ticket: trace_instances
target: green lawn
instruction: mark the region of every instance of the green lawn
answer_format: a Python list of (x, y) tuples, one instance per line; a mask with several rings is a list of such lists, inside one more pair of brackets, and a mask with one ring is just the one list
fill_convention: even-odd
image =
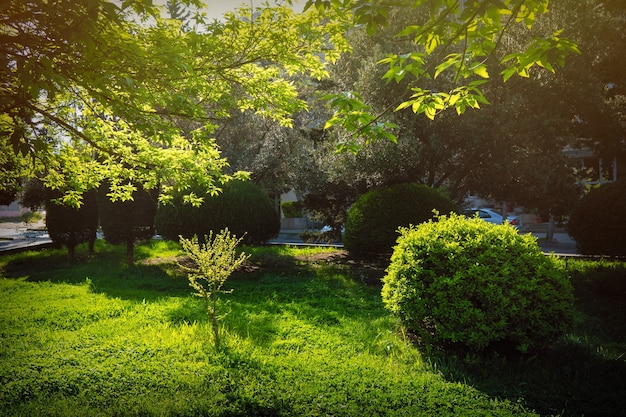
[(253, 254), (249, 267), (225, 283), (233, 292), (221, 298), (223, 350), (213, 349), (210, 327), (201, 299), (193, 296), (184, 276), (177, 270), (174, 259), (179, 253), (177, 244), (156, 241), (136, 248), (139, 260), (134, 268), (125, 266), (123, 250), (98, 242), (94, 257), (81, 256), (75, 265), (67, 264), (63, 250), (0, 256), (0, 415), (121, 416), (511, 416), (529, 415), (610, 416), (626, 415), (626, 316), (624, 312), (626, 266), (569, 262), (578, 297), (576, 328), (551, 351), (531, 355), (499, 354), (447, 354), (412, 344), (382, 305), (379, 286), (370, 278), (382, 272), (346, 265), (342, 262), (327, 262), (317, 249), (273, 248), (245, 248)]

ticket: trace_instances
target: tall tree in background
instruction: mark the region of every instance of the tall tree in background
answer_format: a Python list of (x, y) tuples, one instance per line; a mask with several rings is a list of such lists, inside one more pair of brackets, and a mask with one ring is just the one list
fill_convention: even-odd
[(166, 0), (165, 7), (170, 19), (178, 20), (182, 22), (187, 23), (193, 16), (191, 11), (187, 9), (187, 6), (180, 0)]
[(572, 58), (564, 70), (556, 74), (551, 74), (548, 87), (554, 89), (564, 103), (572, 122), (573, 132), (579, 141), (578, 146), (588, 147), (609, 161), (619, 155), (624, 156), (626, 134), (626, 75), (623, 69), (626, 64), (626, 58), (623, 51), (626, 50), (626, 5), (622, 2), (595, 0), (553, 0), (553, 8), (559, 12), (554, 14), (550, 22), (553, 26), (566, 21), (568, 25), (564, 32), (577, 41), (581, 51), (580, 55)]
[[(405, 26), (397, 33), (397, 38), (411, 40), (412, 48), (391, 51), (378, 63), (387, 66), (384, 79), (406, 84), (402, 94), (393, 98), (392, 103), (384, 109), (376, 111), (357, 94), (337, 94), (331, 100), (331, 104), (336, 110), (334, 117), (328, 121), (327, 126), (341, 126), (349, 133), (342, 148), (356, 151), (361, 144), (380, 139), (397, 139), (388, 129), (396, 126), (381, 117), (387, 113), (407, 108), (417, 114), (423, 114), (431, 119), (447, 109), (455, 109), (459, 115), (471, 108), (477, 108), (489, 102), (482, 90), (493, 78), (488, 63), (499, 55), (501, 47), (512, 28), (524, 27), (530, 30), (538, 18), (548, 12), (548, 0), (461, 1), (457, 0), (382, 0), (375, 2), (363, 0), (345, 0), (341, 1), (309, 0), (306, 7), (347, 9), (354, 13), (354, 22), (364, 26), (370, 36), (389, 24), (389, 10), (403, 9), (407, 15), (416, 10), (420, 17)], [(576, 45), (561, 36), (560, 29), (548, 35), (534, 36), (528, 31), (521, 46), (498, 60), (498, 79), (506, 81), (516, 74), (525, 77), (537, 66), (553, 72), (564, 65), (567, 56), (578, 51)], [(448, 86), (433, 88), (423, 84), (441, 77), (448, 80)]]
[(0, 142), (4, 141), (6, 143), (0, 143), (0, 205), (8, 205), (15, 201), (17, 195), (21, 188), (23, 178), (26, 176), (26, 172), (21, 165), (24, 165), (20, 156), (14, 154), (4, 139), (4, 138), (0, 137)]
[[(406, 77), (386, 83), (380, 79), (391, 74), (376, 64), (390, 50), (407, 51), (420, 48), (393, 35), (411, 22), (427, 21), (429, 15), (421, 11), (411, 14), (389, 8), (386, 13), (387, 24), (368, 36), (365, 29), (351, 31), (350, 38), (354, 54), (343, 57), (331, 71), (337, 92), (353, 91), (384, 121), (397, 125), (397, 146), (384, 142), (371, 143), (354, 157), (347, 155), (332, 169), (336, 174), (352, 182), (374, 187), (387, 182), (414, 181), (435, 186), (445, 186), (458, 201), (470, 192), (535, 209), (545, 216), (567, 214), (579, 193), (575, 161), (567, 159), (562, 152), (565, 147), (585, 142), (598, 151), (623, 146), (623, 105), (626, 101), (620, 93), (623, 76), (619, 71), (624, 45), (624, 10), (605, 8), (602, 2), (553, 0), (550, 14), (539, 16), (533, 26), (508, 27), (509, 33), (500, 39), (499, 48), (481, 64), (488, 75), (497, 73), (506, 57), (523, 48), (527, 39), (551, 39), (552, 34), (564, 27), (563, 35), (580, 45), (581, 54), (574, 54), (563, 69), (555, 71), (544, 62), (540, 65), (530, 65), (522, 78), (494, 79), (480, 88), (491, 105), (483, 105), (480, 112), (462, 112), (460, 116), (436, 110), (436, 117), (415, 117), (413, 107), (386, 112), (413, 84)], [(424, 76), (418, 85), (423, 89), (442, 92), (451, 91), (456, 84), (455, 74), (448, 74), (444, 71), (435, 76)]]

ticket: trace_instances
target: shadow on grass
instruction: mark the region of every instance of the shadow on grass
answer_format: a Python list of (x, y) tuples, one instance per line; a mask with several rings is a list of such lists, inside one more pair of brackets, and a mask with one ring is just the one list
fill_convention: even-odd
[(526, 406), (543, 415), (615, 417), (626, 416), (626, 365), (623, 360), (605, 358), (586, 347), (572, 342), (564, 342), (550, 350), (539, 352), (535, 355), (495, 354), (472, 355), (439, 354), (430, 356), (431, 363), (449, 381), (465, 383), (474, 387), (492, 397), (508, 399), (513, 402), (522, 400)]
[(576, 318), (572, 331), (550, 349), (526, 355), (513, 352), (474, 354), (444, 354), (439, 352), (430, 356), (431, 363), (449, 380), (467, 383), (494, 397), (505, 398), (515, 401), (521, 397), (527, 405), (543, 415), (613, 417), (626, 416), (626, 292), (626, 264), (621, 267), (571, 273), (576, 299)]
[(186, 280), (173, 272), (175, 268), (173, 263), (164, 263), (155, 265), (142, 263), (141, 259), (132, 266), (126, 265), (124, 248), (105, 244), (98, 242), (95, 253), (89, 255), (82, 244), (77, 251), (75, 262), (69, 263), (65, 249), (55, 249), (10, 255), (2, 263), (2, 274), (7, 278), (20, 278), (32, 282), (48, 281), (53, 283), (84, 284), (86, 277), (91, 281), (93, 291), (110, 297), (139, 302), (155, 300), (165, 296), (184, 296), (189, 294), (189, 288)]
[[(303, 325), (323, 328), (339, 325), (344, 318), (367, 321), (387, 316), (380, 303), (379, 288), (361, 285), (362, 277), (355, 277), (350, 267), (329, 262), (329, 258), (317, 254), (294, 257), (288, 250), (263, 247), (243, 248), (252, 255), (244, 269), (233, 274), (226, 282), (224, 289), (233, 293), (220, 295), (218, 315), (227, 314), (227, 319), (222, 322), (228, 330), (261, 346), (272, 344), (280, 330), (279, 326), (284, 315)], [(22, 279), (32, 282), (47, 282), (83, 285), (89, 277), (92, 292), (137, 303), (156, 301), (165, 297), (180, 297), (176, 307), (168, 311), (168, 317), (172, 324), (208, 322), (205, 306), (200, 298), (192, 297), (193, 291), (177, 263), (179, 252), (166, 250), (164, 257), (151, 251), (151, 245), (140, 245), (136, 251), (137, 257), (135, 265), (129, 267), (125, 261), (125, 247), (98, 242), (95, 253), (88, 254), (85, 247), (78, 247), (75, 262), (69, 263), (63, 249), (24, 253), (9, 257), (0, 262), (4, 277)]]
[[(289, 273), (283, 273), (283, 268), (274, 269), (265, 267), (255, 272), (237, 272), (226, 282), (224, 290), (230, 293), (220, 295), (218, 306), (218, 315), (227, 315), (221, 323), (232, 333), (258, 346), (266, 347), (280, 339), (286, 343), (297, 336), (303, 328), (323, 330), (342, 325), (344, 320), (363, 321), (363, 328), (371, 327), (371, 321), (389, 316), (381, 304), (378, 289), (362, 285), (347, 276), (346, 270), (335, 266), (321, 266), (310, 267), (302, 265), (288, 268)], [(190, 299), (169, 313), (174, 322), (208, 321), (203, 302), (199, 299)]]

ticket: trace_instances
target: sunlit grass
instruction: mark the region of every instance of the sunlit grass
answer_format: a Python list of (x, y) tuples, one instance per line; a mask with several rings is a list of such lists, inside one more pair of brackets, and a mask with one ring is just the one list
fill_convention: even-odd
[[(182, 255), (176, 243), (157, 241), (138, 247), (135, 267), (125, 265), (123, 249), (99, 243), (93, 256), (81, 254), (76, 264), (68, 264), (63, 250), (0, 256), (0, 262), (0, 348), (0, 415), (87, 415), (326, 416), (396, 415), (403, 416), (487, 415), (504, 416), (532, 415), (530, 408), (541, 408), (543, 414), (594, 415), (593, 411), (620, 410), (621, 395), (603, 391), (622, 388), (623, 362), (615, 352), (624, 347), (623, 340), (610, 334), (589, 332), (593, 320), (599, 320), (589, 309), (580, 311), (580, 325), (562, 343), (562, 350), (531, 357), (512, 358), (471, 356), (462, 358), (421, 350), (406, 337), (395, 319), (383, 308), (378, 286), (364, 286), (346, 266), (309, 261), (327, 249), (268, 247), (245, 247), (255, 268), (237, 273), (225, 283), (231, 292), (220, 299), (222, 351), (213, 347), (208, 319), (200, 298), (192, 296), (186, 279), (176, 267), (175, 259)], [(575, 386), (591, 378), (598, 387)], [(605, 346), (607, 351), (591, 356), (589, 350)], [(568, 355), (575, 355), (576, 368), (569, 362)]]

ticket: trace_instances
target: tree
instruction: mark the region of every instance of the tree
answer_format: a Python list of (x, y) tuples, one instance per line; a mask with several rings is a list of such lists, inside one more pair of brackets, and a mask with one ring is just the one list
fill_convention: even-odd
[(575, 205), (567, 225), (568, 232), (576, 241), (578, 251), (583, 254), (622, 256), (626, 256), (626, 227), (622, 220), (626, 212), (626, 181), (620, 180), (612, 183), (608, 183), (592, 189)]
[(8, 205), (15, 201), (25, 179), (28, 175), (28, 164), (21, 155), (16, 155), (12, 150), (7, 138), (0, 134), (0, 205)]
[(20, 204), (24, 207), (28, 208), (32, 211), (41, 210), (39, 209), (45, 208), (51, 190), (47, 190), (41, 181), (36, 178), (30, 178), (25, 184), (22, 189), (19, 200)]
[(138, 240), (148, 240), (155, 234), (154, 223), (157, 207), (157, 190), (144, 190), (139, 185), (133, 193), (131, 200), (121, 201), (110, 201), (110, 188), (106, 183), (99, 188), (97, 192), (100, 223), (105, 239), (112, 244), (126, 244), (127, 265), (132, 265), (134, 261), (134, 243)]
[[(223, 155), (229, 162), (229, 172), (243, 171), (250, 172), (250, 178), (257, 185), (267, 191), (270, 196), (277, 200), (282, 193), (289, 191), (289, 176), (292, 169), (292, 162), (296, 155), (303, 150), (299, 145), (302, 139), (297, 136), (296, 131), (277, 122), (265, 119), (250, 112), (241, 112), (232, 116), (216, 133), (216, 141)], [(293, 126), (297, 126), (296, 120)]]
[(193, 17), (191, 11), (186, 9), (185, 4), (180, 0), (167, 0), (165, 4), (166, 11), (171, 19), (179, 20), (183, 22), (186, 22)]
[(335, 182), (331, 181), (327, 181), (322, 184), (320, 188), (310, 190), (305, 194), (304, 203), (307, 209), (313, 214), (314, 219), (319, 221), (324, 225), (330, 227), (330, 231), (325, 233), (331, 241), (342, 241), (342, 226), (346, 224), (348, 209), (356, 200), (358, 196), (354, 188), (342, 181)]
[(195, 295), (203, 298), (211, 323), (215, 347), (220, 349), (220, 342), (217, 311), (217, 301), (220, 293), (225, 293), (222, 287), (228, 277), (248, 259), (249, 255), (241, 253), (237, 256), (236, 247), (242, 241), (230, 233), (227, 228), (214, 235), (212, 231), (208, 236), (204, 235), (204, 242), (199, 242), (196, 234), (190, 239), (180, 238), (180, 244), (191, 262), (191, 266), (180, 264), (181, 268), (187, 273), (190, 285), (196, 291)]
[[(64, 202), (77, 205), (83, 192), (108, 181), (112, 200), (129, 199), (139, 183), (146, 190), (162, 185), (161, 202), (171, 201), (172, 193), (198, 183), (214, 194), (230, 176), (223, 172), (227, 165), (214, 144), (214, 132), (233, 111), (249, 111), (289, 127), (291, 115), (308, 107), (289, 77), (300, 73), (316, 79), (327, 76), (326, 66), (349, 48), (343, 36), (347, 27), (364, 24), (370, 34), (386, 23), (388, 7), (396, 3), (407, 8), (422, 8), (427, 19), (406, 26), (399, 35), (410, 38), (417, 47), (385, 58), (385, 78), (407, 84), (398, 100), (381, 113), (404, 107), (431, 117), (450, 106), (460, 113), (487, 101), (479, 88), (489, 74), (483, 61), (493, 56), (505, 33), (514, 25), (532, 26), (536, 16), (547, 12), (547, 0), (458, 1), (454, 0), (390, 1), (336, 0), (309, 1), (305, 13), (297, 14), (287, 7), (240, 8), (237, 14), (227, 14), (223, 22), (206, 23), (199, 14), (193, 17), (197, 23), (192, 30), (179, 20), (161, 19), (158, 8), (149, 0), (127, 0), (120, 7), (110, 0), (75, 1), (10, 0), (0, 17), (2, 28), (1, 80), (7, 80), (0, 92), (0, 128), (16, 153), (29, 154), (46, 167), (44, 181), (50, 188), (65, 188)], [(531, 67), (539, 65), (553, 71), (575, 47), (556, 32), (546, 38), (536, 39), (505, 57), (503, 75), (506, 80), (515, 73), (527, 75)], [(330, 100), (338, 111), (327, 126), (342, 125), (365, 139), (396, 137), (386, 129), (395, 125), (369, 113), (370, 107), (358, 99), (358, 95), (342, 94)], [(407, 79), (433, 79), (446, 76), (452, 81), (449, 90), (428, 90)], [(188, 193), (187, 203), (199, 205), (204, 197)], [(346, 147), (354, 149), (357, 139), (346, 138)], [(200, 6), (196, 0), (181, 0), (178, 4)]]
[[(427, 0), (381, 1), (349, 0), (339, 1), (309, 0), (306, 7), (337, 8), (354, 12), (354, 23), (365, 26), (368, 34), (372, 35), (388, 24), (389, 10), (399, 7), (409, 11), (419, 9), (423, 18), (405, 26), (396, 36), (410, 39), (413, 45), (411, 49), (394, 52), (378, 62), (388, 66), (383, 78), (397, 83), (406, 82), (403, 93), (381, 112), (373, 113), (370, 105), (357, 94), (339, 94), (331, 97), (331, 104), (336, 110), (335, 116), (328, 121), (327, 127), (341, 126), (353, 135), (346, 140), (345, 149), (357, 150), (361, 137), (366, 143), (379, 139), (395, 140), (395, 136), (388, 129), (397, 126), (380, 118), (388, 112), (408, 108), (415, 113), (425, 115), (430, 119), (448, 108), (454, 108), (460, 115), (470, 108), (477, 108), (489, 102), (480, 88), (489, 81), (490, 73), (487, 64), (496, 54), (508, 31), (516, 25), (531, 29), (537, 17), (548, 12), (548, 0), (461, 1), (457, 0)], [(559, 30), (547, 36), (531, 38), (523, 46), (500, 59), (500, 74), (504, 82), (516, 74), (527, 77), (532, 68), (539, 66), (554, 72), (556, 67), (563, 66), (567, 55), (578, 51), (575, 44), (563, 38)], [(452, 81), (449, 89), (431, 89), (419, 84), (442, 76)]]
[(46, 226), (50, 237), (54, 244), (66, 246), (68, 253), (68, 261), (73, 262), (75, 258), (75, 249), (78, 244), (88, 242), (90, 253), (93, 253), (96, 234), (98, 227), (98, 213), (96, 197), (96, 190), (90, 190), (81, 198), (82, 204), (78, 208), (66, 206), (57, 202), (56, 199), (62, 196), (62, 192), (55, 190), (47, 190), (46, 211)]
[[(192, 31), (180, 21), (160, 18), (158, 7), (149, 0), (127, 0), (120, 6), (109, 0), (75, 1), (11, 0), (2, 7), (0, 54), (0, 130), (16, 153), (32, 156), (46, 167), (44, 181), (50, 188), (65, 188), (64, 203), (77, 205), (83, 192), (108, 181), (112, 200), (128, 200), (139, 184), (146, 190), (162, 185), (161, 201), (167, 201), (171, 192), (186, 189), (197, 181), (213, 194), (230, 176), (222, 173), (227, 164), (220, 156), (213, 140), (213, 131), (235, 109), (250, 111), (288, 126), (292, 112), (306, 108), (295, 87), (284, 77), (295, 74), (307, 74), (317, 78), (326, 76), (325, 65), (345, 49), (343, 22), (332, 13), (312, 10), (304, 14), (295, 14), (289, 7), (240, 8), (237, 14), (227, 14), (221, 22), (206, 23), (200, 14), (194, 16), (196, 23)], [(177, 5), (201, 7), (198, 0), (180, 0)], [(203, 196), (189, 195), (188, 203), (199, 204)]]
[[(397, 143), (376, 140), (353, 155), (346, 153), (338, 156), (328, 153), (318, 158), (322, 165), (312, 180), (328, 177), (331, 182), (345, 182), (360, 194), (377, 187), (390, 186), (406, 182), (417, 182), (433, 187), (445, 187), (453, 199), (460, 202), (470, 192), (481, 192), (487, 197), (533, 207), (536, 201), (550, 204), (550, 197), (554, 197), (554, 188), (535, 199), (536, 191), (545, 189), (544, 183), (547, 177), (564, 177), (575, 183), (571, 172), (557, 164), (563, 161), (561, 151), (569, 138), (567, 125), (571, 119), (558, 105), (556, 111), (547, 105), (555, 103), (554, 95), (543, 93), (541, 84), (534, 79), (513, 79), (506, 83), (494, 81), (485, 87), (485, 91), (493, 102), (493, 106), (487, 106), (479, 112), (465, 112), (461, 115), (445, 112), (432, 119), (416, 117), (411, 110), (405, 109), (383, 115), (386, 121), (397, 126)], [(364, 28), (352, 30), (347, 38), (352, 46), (352, 53), (345, 55), (330, 67), (332, 82), (329, 92), (354, 91), (377, 113), (383, 113), (408, 86), (406, 80), (389, 83), (383, 79), (384, 69), (376, 64), (389, 50), (411, 48), (411, 42), (397, 39), (395, 33), (413, 21), (424, 19), (423, 12), (419, 10), (408, 13), (402, 9), (391, 9), (388, 13), (388, 25), (369, 37)], [(423, 86), (433, 90), (451, 89), (453, 84), (449, 77), (442, 75), (435, 79), (423, 80)], [(341, 134), (336, 131), (326, 133), (326, 137), (342, 141)], [(508, 46), (500, 54), (515, 50), (518, 45)], [(494, 71), (492, 62), (488, 62), (488, 70)], [(545, 175), (536, 175), (539, 167)]]

